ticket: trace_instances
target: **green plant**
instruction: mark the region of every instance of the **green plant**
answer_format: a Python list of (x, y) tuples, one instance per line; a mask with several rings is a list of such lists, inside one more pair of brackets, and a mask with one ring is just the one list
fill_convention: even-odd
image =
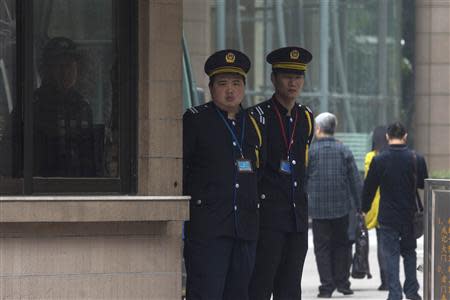
[(450, 169), (445, 169), (447, 170), (436, 170), (432, 172), (431, 172), (429, 177), (435, 179), (450, 179)]

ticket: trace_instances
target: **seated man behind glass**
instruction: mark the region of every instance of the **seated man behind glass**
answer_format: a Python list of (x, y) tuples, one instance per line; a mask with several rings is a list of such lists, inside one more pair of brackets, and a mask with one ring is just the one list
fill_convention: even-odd
[(95, 176), (93, 121), (92, 111), (88, 102), (81, 94), (74, 89), (78, 75), (78, 64), (80, 60), (80, 55), (76, 50), (76, 45), (69, 38), (57, 37), (48, 41), (43, 50), (40, 71), (42, 82), (41, 86), (35, 91), (33, 104), (34, 114), (34, 176), (51, 177), (86, 177)]

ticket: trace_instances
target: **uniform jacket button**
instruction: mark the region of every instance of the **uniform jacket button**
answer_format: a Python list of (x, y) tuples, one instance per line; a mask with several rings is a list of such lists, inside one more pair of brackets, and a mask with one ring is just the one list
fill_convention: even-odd
[(197, 205), (201, 205), (202, 204), (202, 200), (198, 199), (196, 202)]
[(265, 194), (261, 194), (260, 197), (260, 198), (264, 200), (266, 198)]
[(292, 164), (295, 165), (296, 165), (296, 160), (292, 160)]

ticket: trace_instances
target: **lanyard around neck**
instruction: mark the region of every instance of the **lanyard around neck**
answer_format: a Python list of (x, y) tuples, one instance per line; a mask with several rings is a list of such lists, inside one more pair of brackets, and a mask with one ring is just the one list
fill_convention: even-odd
[(292, 146), (294, 143), (294, 138), (298, 117), (298, 110), (296, 110), (295, 117), (294, 125), (293, 128), (289, 142), (288, 141), (285, 127), (285, 123), (283, 121), (280, 113), (277, 107), (277, 103), (273, 103), (273, 107), (276, 114), (277, 115), (281, 131), (282, 136), (287, 150), (287, 156), (289, 156), (290, 150)]
[(242, 144), (243, 146), (244, 141), (245, 125), (245, 113), (242, 117), (241, 136), (241, 141), (239, 141), (234, 131), (231, 127), (228, 122), (223, 115), (219, 110), (217, 107), (215, 107), (216, 111), (221, 118), (223, 122), (227, 128), (230, 133), (233, 140), (235, 142), (239, 149), (241, 154), (241, 157), (244, 158)]

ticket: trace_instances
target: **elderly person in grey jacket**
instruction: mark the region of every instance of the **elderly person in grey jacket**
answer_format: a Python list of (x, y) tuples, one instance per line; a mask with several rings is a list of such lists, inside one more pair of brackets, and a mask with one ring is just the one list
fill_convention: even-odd
[(307, 171), (307, 189), (309, 196), (309, 215), (312, 219), (312, 224), (314, 248), (321, 284), (319, 288), (318, 298), (330, 298), (335, 289), (345, 295), (353, 294), (349, 282), (351, 255), (351, 244), (348, 238), (347, 232), (349, 220), (349, 213), (352, 207), (360, 208), (360, 197), (362, 186), (362, 182), (357, 169), (352, 152), (344, 145), (334, 137), (337, 121), (336, 116), (327, 112), (318, 115), (315, 120), (316, 124), (315, 139), (309, 152), (309, 165)]

